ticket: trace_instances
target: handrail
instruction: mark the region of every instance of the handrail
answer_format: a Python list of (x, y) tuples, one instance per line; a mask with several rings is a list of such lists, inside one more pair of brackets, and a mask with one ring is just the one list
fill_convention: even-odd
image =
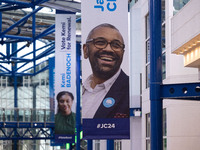
[(48, 109), (41, 109), (23, 108), (0, 108), (0, 122), (27, 122), (32, 123), (30, 122), (47, 123), (53, 123), (54, 121), (54, 110)]

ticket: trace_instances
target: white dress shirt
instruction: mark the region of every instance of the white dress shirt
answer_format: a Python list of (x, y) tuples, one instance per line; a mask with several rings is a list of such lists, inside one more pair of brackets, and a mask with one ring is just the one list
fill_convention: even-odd
[(119, 75), (121, 71), (121, 69), (119, 69), (119, 71), (112, 77), (103, 83), (101, 84), (97, 84), (94, 89), (90, 86), (91, 84), (93, 75), (90, 75), (83, 84), (82, 91), (83, 91), (82, 96), (82, 118), (93, 118), (103, 99), (115, 81)]

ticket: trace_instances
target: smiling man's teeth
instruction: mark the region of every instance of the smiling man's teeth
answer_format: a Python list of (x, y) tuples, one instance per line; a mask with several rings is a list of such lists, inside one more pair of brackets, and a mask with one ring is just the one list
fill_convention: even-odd
[(102, 60), (112, 61), (114, 59), (106, 57), (101, 57)]

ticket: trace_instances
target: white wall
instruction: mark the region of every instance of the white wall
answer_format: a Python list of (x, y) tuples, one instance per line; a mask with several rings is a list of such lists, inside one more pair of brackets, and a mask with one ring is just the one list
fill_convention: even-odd
[(196, 36), (200, 33), (200, 1), (198, 0), (190, 0), (172, 19), (172, 51), (173, 51), (180, 47), (187, 42)]
[[(140, 0), (130, 8), (130, 48), (130, 63), (131, 83), (131, 108), (140, 107), (140, 74), (143, 73), (142, 80), (144, 81), (144, 72), (145, 66), (144, 68), (145, 62), (145, 50), (144, 52), (145, 46), (145, 16), (147, 15), (148, 11), (148, 1), (142, 0)], [(131, 146), (130, 150), (141, 150), (144, 148), (145, 128), (144, 123), (145, 125), (144, 115), (145, 117), (144, 112), (141, 117), (131, 117), (131, 138), (130, 143), (131, 141)], [(142, 82), (142, 88), (146, 85)], [(146, 102), (149, 104), (145, 105), (148, 107), (150, 103)], [(125, 150), (127, 149), (122, 149)], [(142, 110), (143, 111), (143, 107)]]
[[(199, 149), (200, 145), (199, 146), (200, 133), (199, 135), (200, 130), (198, 127), (200, 123), (199, 117), (200, 113), (199, 108), (200, 108), (200, 104), (198, 101), (180, 100), (164, 100), (163, 104), (166, 109), (167, 113), (167, 150), (195, 150)], [(171, 53), (174, 47), (178, 47), (185, 42), (186, 38), (188, 41), (193, 33), (190, 28), (189, 34), (191, 34), (187, 36), (188, 32), (179, 25), (184, 22), (185, 17), (189, 20), (188, 24), (192, 18), (189, 14), (193, 12), (188, 10), (186, 14), (180, 14), (182, 10), (173, 17), (173, 1), (166, 1), (166, 78), (163, 82), (164, 84), (175, 83), (182, 83), (199, 82), (198, 77), (198, 69), (184, 67), (183, 56), (177, 55)], [(175, 29), (172, 29), (172, 26), (176, 26), (176, 31), (180, 36), (182, 33), (182, 36), (175, 37)], [(174, 21), (177, 15), (180, 15), (178, 20)], [(184, 9), (191, 3), (190, 2), (182, 9)], [(190, 9), (195, 9), (194, 7)], [(195, 26), (191, 27), (195, 28)]]
[(199, 150), (200, 146), (200, 128), (199, 130), (200, 119), (199, 114), (200, 116), (200, 107), (199, 102), (195, 102), (187, 101), (181, 102), (179, 101), (174, 104), (172, 104), (172, 103), (168, 105), (167, 114), (167, 127), (168, 125), (167, 132), (167, 142), (168, 150)]
[[(167, 150), (196, 150), (200, 148), (200, 128), (198, 127), (200, 124), (200, 120), (198, 116), (200, 116), (200, 104), (198, 101), (164, 100), (163, 103), (163, 107), (166, 108), (167, 114)], [(133, 85), (137, 78), (136, 73), (142, 72), (142, 117), (141, 128), (133, 125), (131, 126), (132, 130), (141, 129), (141, 146), (139, 150), (146, 150), (146, 144), (145, 139), (146, 133), (145, 118), (145, 114), (150, 112), (149, 89), (145, 89), (145, 17), (148, 12), (148, 0), (139, 0), (135, 5), (131, 7), (131, 16), (133, 20), (131, 22), (131, 51), (133, 51), (131, 59), (131, 65), (135, 68), (131, 70)], [(184, 67), (183, 60), (183, 56), (176, 55), (171, 53), (172, 49), (172, 42), (176, 43), (176, 41), (173, 41), (172, 36), (171, 21), (173, 17), (173, 1), (164, 0), (166, 1), (166, 17), (165, 21), (166, 33), (166, 79), (162, 82), (165, 84), (174, 83), (178, 83), (199, 82), (199, 78), (198, 69)], [(135, 139), (130, 142), (137, 140), (133, 133), (131, 137), (133, 139)], [(137, 149), (138, 147), (132, 145), (131, 150)], [(178, 43), (184, 43), (184, 39), (179, 38), (180, 42)], [(137, 91), (132, 91), (133, 95), (137, 95)], [(188, 9), (187, 14), (188, 16), (190, 12)], [(132, 90), (137, 87), (132, 86)], [(134, 118), (130, 121), (133, 123)], [(178, 27), (176, 30), (179, 31)]]

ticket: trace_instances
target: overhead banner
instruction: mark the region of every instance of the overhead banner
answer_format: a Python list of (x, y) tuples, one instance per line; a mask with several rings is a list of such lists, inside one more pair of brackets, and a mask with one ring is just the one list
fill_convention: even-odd
[(75, 115), (76, 109), (76, 18), (75, 14), (71, 14), (68, 12), (60, 11), (56, 11), (55, 28), (56, 33), (55, 36), (55, 92), (55, 142), (60, 143), (73, 143), (75, 139), (76, 113)]
[(82, 88), (82, 110), (83, 132), (83, 139), (129, 139), (130, 137), (129, 101), (129, 61), (128, 30), (128, 0), (81, 0), (82, 8), (81, 7), (82, 18), (82, 52), (83, 56), (82, 61), (82, 79), (83, 83)]

